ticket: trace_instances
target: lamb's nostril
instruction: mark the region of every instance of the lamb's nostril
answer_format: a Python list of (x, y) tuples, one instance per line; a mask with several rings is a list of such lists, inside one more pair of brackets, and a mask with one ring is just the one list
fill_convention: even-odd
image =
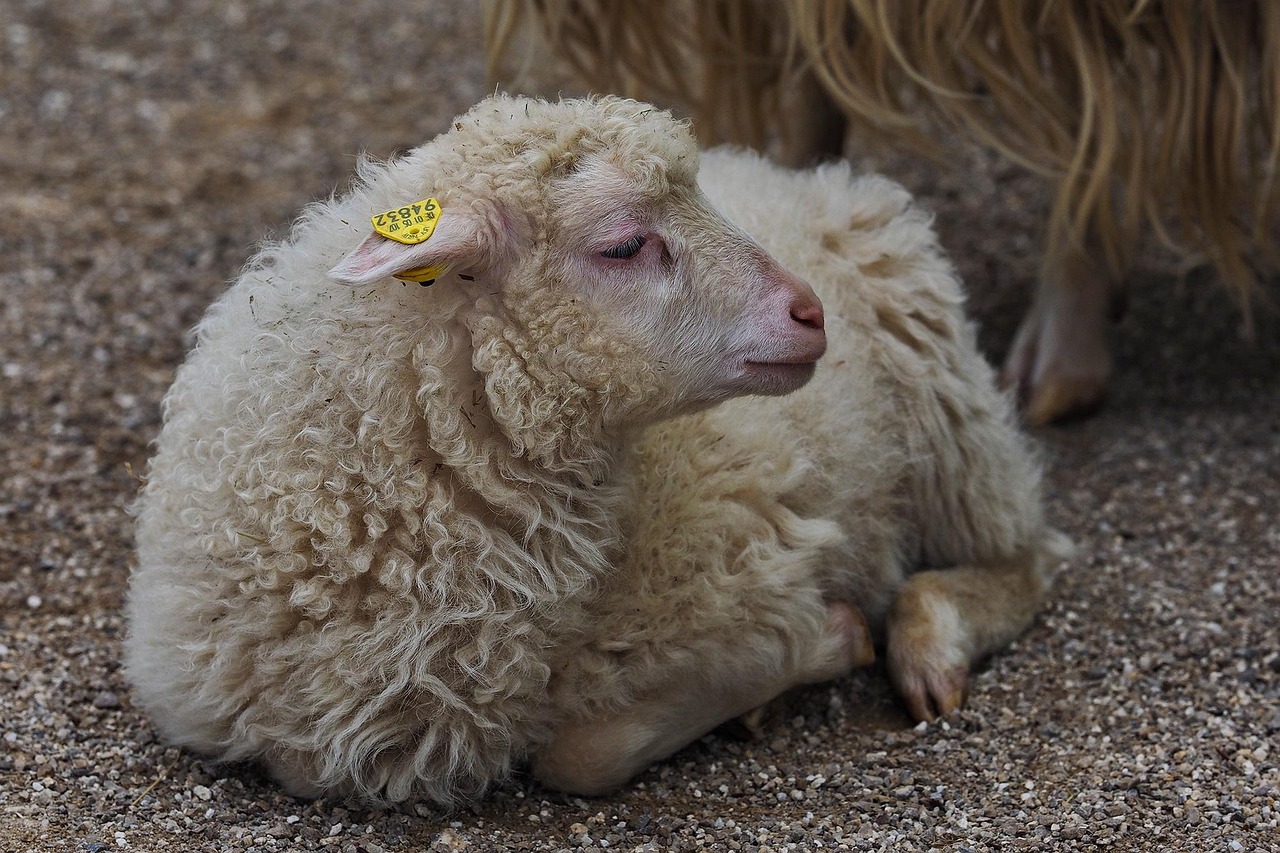
[(803, 301), (792, 304), (790, 312), (790, 316), (797, 322), (808, 327), (820, 330), (824, 328), (824, 313), (821, 305), (815, 302)]

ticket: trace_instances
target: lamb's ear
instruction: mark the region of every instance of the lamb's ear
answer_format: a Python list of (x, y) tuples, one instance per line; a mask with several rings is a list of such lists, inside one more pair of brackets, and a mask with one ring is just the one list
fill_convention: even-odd
[(449, 271), (474, 266), (483, 254), (481, 230), (473, 217), (463, 214), (445, 214), (427, 241), (412, 245), (401, 243), (375, 232), (371, 233), (353, 250), (328, 272), (335, 281), (352, 285), (366, 285), (390, 276), (426, 283)]

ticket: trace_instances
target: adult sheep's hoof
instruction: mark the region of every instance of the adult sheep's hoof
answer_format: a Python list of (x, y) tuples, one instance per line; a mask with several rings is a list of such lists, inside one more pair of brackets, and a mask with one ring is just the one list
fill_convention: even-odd
[(1040, 426), (1090, 415), (1101, 407), (1106, 392), (1106, 379), (1093, 378), (1089, 379), (1066, 377), (1048, 377), (1032, 387), (1023, 406), (1024, 419), (1029, 426)]
[(1109, 335), (1113, 307), (1107, 279), (1095, 269), (1082, 270), (1069, 281), (1047, 276), (1040, 288), (1033, 306), (1019, 328), (1001, 375), (1001, 385), (1016, 392), (1026, 423), (1038, 426), (1092, 413), (1101, 405), (1112, 370)]

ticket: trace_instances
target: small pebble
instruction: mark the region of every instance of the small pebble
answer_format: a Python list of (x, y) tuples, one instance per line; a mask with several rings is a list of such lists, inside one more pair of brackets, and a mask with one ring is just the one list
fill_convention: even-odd
[(115, 709), (121, 706), (120, 698), (116, 693), (108, 691), (104, 691), (97, 694), (92, 701), (94, 707), (102, 709)]

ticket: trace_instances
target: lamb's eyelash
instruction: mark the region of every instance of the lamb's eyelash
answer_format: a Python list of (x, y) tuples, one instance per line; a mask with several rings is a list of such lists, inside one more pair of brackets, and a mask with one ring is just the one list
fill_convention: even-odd
[(635, 256), (645, 244), (645, 238), (640, 235), (636, 235), (623, 243), (600, 252), (601, 256), (608, 258), (624, 260)]

